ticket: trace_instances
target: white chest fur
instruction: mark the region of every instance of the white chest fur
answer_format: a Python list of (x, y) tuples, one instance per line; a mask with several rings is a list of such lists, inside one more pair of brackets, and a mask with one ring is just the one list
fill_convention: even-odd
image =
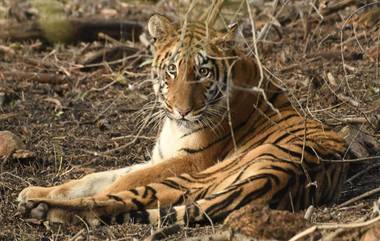
[(171, 121), (168, 117), (164, 122), (160, 135), (157, 140), (152, 154), (152, 159), (153, 163), (161, 162), (159, 161), (167, 159), (177, 156), (181, 154), (181, 149), (190, 146), (194, 146), (197, 138), (195, 133), (190, 136), (183, 137), (192, 130), (190, 130), (178, 126), (175, 121)]

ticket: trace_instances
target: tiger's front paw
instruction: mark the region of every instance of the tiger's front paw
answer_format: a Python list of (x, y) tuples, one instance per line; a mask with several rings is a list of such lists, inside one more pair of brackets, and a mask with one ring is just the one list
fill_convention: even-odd
[(79, 206), (72, 205), (71, 201), (67, 200), (36, 199), (31, 199), (27, 201), (19, 204), (19, 210), (22, 215), (27, 218), (35, 219), (43, 221), (48, 221), (52, 223), (67, 224), (76, 224), (81, 222), (85, 222), (92, 226), (97, 226), (101, 223), (96, 213), (91, 211), (87, 209), (83, 209)]
[(33, 186), (29, 186), (31, 187), (24, 188), (19, 194), (17, 199), (18, 205), (18, 210), (22, 213), (24, 213), (25, 209), (28, 205), (27, 202), (32, 199), (39, 198), (46, 198), (49, 194), (51, 190), (49, 188)]
[(24, 188), (19, 194), (17, 199), (19, 212), (20, 211), (22, 213), (26, 210), (24, 209), (30, 205), (26, 203), (30, 200), (37, 199), (53, 199), (62, 200), (67, 198), (65, 194), (59, 188), (53, 187), (49, 187), (29, 186), (31, 187)]
[(33, 201), (34, 200), (26, 200), (28, 201), (21, 202), (19, 203), (18, 208), (19, 212), (24, 216), (28, 218), (34, 218), (40, 220), (45, 220), (48, 212), (48, 206), (46, 203)]

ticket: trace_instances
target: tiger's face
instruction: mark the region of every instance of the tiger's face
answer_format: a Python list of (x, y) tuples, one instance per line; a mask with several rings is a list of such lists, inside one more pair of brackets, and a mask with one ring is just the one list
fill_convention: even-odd
[[(226, 99), (228, 75), (228, 58), (222, 58), (224, 57), (217, 45), (206, 39), (206, 30), (203, 26), (195, 25), (188, 25), (184, 33), (177, 29), (166, 17), (159, 15), (155, 15), (151, 17), (148, 25), (150, 33), (155, 40), (155, 51), (152, 69), (154, 84), (154, 90), (165, 111), (167, 117), (177, 122), (180, 126), (191, 127), (197, 127), (204, 125), (213, 125), (225, 115), (227, 110)], [(210, 29), (208, 33), (214, 36), (218, 33)]]

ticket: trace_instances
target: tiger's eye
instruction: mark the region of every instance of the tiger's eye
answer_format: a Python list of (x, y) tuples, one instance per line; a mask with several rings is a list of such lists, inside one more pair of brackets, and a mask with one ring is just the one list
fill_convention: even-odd
[(169, 66), (168, 64), (167, 71), (171, 74), (175, 74), (177, 70), (177, 68), (175, 64), (170, 64)]
[(203, 67), (199, 69), (199, 73), (201, 77), (208, 77), (208, 76), (211, 72), (212, 71), (208, 68)]

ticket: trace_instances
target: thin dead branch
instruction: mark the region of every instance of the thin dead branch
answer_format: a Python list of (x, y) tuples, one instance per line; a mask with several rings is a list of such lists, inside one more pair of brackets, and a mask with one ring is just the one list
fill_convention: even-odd
[(344, 0), (336, 3), (331, 4), (327, 7), (320, 9), (320, 13), (324, 16), (327, 16), (337, 12), (346, 8), (353, 5), (357, 4), (358, 1), (356, 0)]
[[(86, 67), (87, 65), (91, 65), (92, 66), (99, 63), (104, 62), (104, 61), (109, 62), (122, 59), (135, 54), (139, 51), (137, 50), (139, 49), (130, 47), (123, 45), (120, 45), (109, 48), (103, 48), (100, 50), (93, 52), (91, 52), (83, 56), (78, 62)], [(136, 58), (138, 57), (137, 55)]]
[(290, 239), (288, 240), (291, 241), (296, 241), (313, 233), (319, 230), (335, 230), (340, 228), (344, 229), (348, 229), (359, 228), (371, 225), (379, 221), (380, 221), (380, 216), (378, 216), (374, 218), (364, 222), (353, 223), (343, 224), (321, 224), (313, 226), (299, 233)]
[(31, 72), (11, 71), (6, 71), (3, 73), (4, 79), (8, 80), (21, 81), (30, 81), (42, 83), (46, 83), (56, 85), (64, 84), (69, 82), (72, 81), (71, 77), (65, 75), (54, 73), (45, 73)]
[(353, 198), (345, 202), (338, 205), (337, 207), (343, 207), (351, 204), (362, 199), (369, 197), (380, 192), (380, 187), (373, 189), (360, 195)]
[[(121, 20), (91, 19), (81, 19), (71, 18), (62, 20), (63, 21), (68, 21), (64, 24), (58, 21), (57, 22), (55, 27), (50, 25), (44, 26), (42, 21), (35, 21), (23, 23), (22, 24), (18, 23), (10, 22), (0, 30), (0, 39), (15, 41), (22, 41), (39, 39), (45, 42), (50, 42), (54, 43), (59, 42), (66, 43), (89, 42), (99, 39), (99, 32), (107, 35), (114, 39), (121, 40), (125, 40), (138, 41), (138, 36), (142, 33), (143, 29), (142, 25), (136, 22)], [(71, 29), (64, 34), (57, 35), (56, 31), (62, 32), (62, 26), (66, 26), (70, 26)]]

